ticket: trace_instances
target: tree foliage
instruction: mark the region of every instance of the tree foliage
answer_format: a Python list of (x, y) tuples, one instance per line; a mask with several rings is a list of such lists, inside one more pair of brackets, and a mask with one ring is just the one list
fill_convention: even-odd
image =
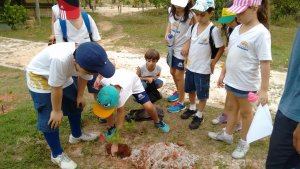
[(6, 0), (4, 4), (4, 6), (2, 10), (2, 13), (0, 14), (1, 20), (8, 24), (13, 30), (17, 29), (16, 25), (19, 24), (24, 24), (26, 20), (27, 16), (27, 14), (26, 10), (23, 6), (19, 5), (11, 5), (11, 0)]
[(300, 17), (297, 15), (299, 15), (298, 11), (300, 11), (300, 1), (298, 0), (272, 0), (271, 2), (272, 8), (271, 15), (272, 19), (276, 20), (282, 17), (291, 16)]

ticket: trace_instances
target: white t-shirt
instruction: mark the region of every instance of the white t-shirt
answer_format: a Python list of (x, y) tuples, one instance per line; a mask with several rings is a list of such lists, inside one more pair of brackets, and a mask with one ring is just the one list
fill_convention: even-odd
[(54, 5), (52, 7), (52, 12), (54, 15), (56, 19), (57, 20), (60, 16), (58, 4)]
[[(67, 38), (69, 43), (70, 42), (75, 42), (79, 44), (86, 42), (90, 42), (90, 39), (88, 31), (83, 20), (82, 25), (80, 29), (78, 29), (71, 24), (70, 21), (66, 20)], [(56, 20), (54, 24), (54, 30), (56, 41), (57, 43), (64, 42), (63, 37), (63, 36), (59, 20)], [(102, 39), (101, 38), (97, 27), (94, 21), (90, 15), (88, 15), (90, 22), (91, 29), (92, 33), (92, 37), (94, 41), (98, 41)]]
[[(211, 69), (210, 65), (211, 61), (211, 48), (209, 42), (209, 35), (210, 29), (213, 25), (213, 23), (211, 23), (207, 26), (205, 30), (198, 35), (197, 34), (198, 27), (199, 23), (196, 23), (191, 32), (192, 25), (186, 34), (186, 38), (191, 38), (191, 43), (189, 51), (189, 55), (187, 59), (187, 63), (186, 68), (192, 72), (203, 74), (211, 74)], [(220, 48), (220, 47), (224, 46), (223, 40), (222, 38), (220, 29), (215, 26), (212, 31), (212, 37), (214, 41), (216, 48)]]
[[(72, 84), (73, 82), (72, 76), (77, 76), (79, 75), (75, 68), (73, 61), (73, 53), (75, 50), (75, 42), (69, 42), (67, 43), (62, 43), (56, 44), (49, 46), (36, 55), (27, 66), (26, 71), (27, 81), (27, 85), (30, 90), (34, 92), (41, 93), (51, 93), (51, 86), (56, 87), (62, 86), (64, 88)], [(79, 76), (87, 80), (92, 80), (92, 75), (81, 75)]]
[(155, 77), (153, 78), (157, 79), (159, 74), (160, 74), (161, 70), (161, 67), (158, 65), (156, 65), (155, 69), (153, 71), (149, 71), (147, 68), (146, 64), (142, 64), (144, 65), (139, 66), (141, 73), (141, 77)]
[(118, 69), (114, 72), (116, 73), (110, 78), (104, 78), (101, 80), (101, 84), (104, 85), (119, 85), (121, 88), (120, 94), (120, 98), (117, 107), (119, 108), (125, 105), (125, 104), (129, 97), (133, 94), (141, 93), (141, 92), (145, 91), (141, 82), (140, 78), (135, 73), (125, 69)]
[(177, 58), (183, 60), (185, 60), (185, 57), (182, 56), (181, 53), (180, 53), (184, 43), (189, 39), (185, 36), (185, 35), (187, 31), (189, 28), (192, 17), (193, 19), (194, 13), (192, 12), (190, 12), (188, 17), (190, 17), (185, 21), (187, 22), (181, 22), (179, 21), (183, 21), (184, 17), (183, 16), (181, 17), (175, 15), (175, 17), (179, 20), (175, 20), (173, 16), (173, 15), (170, 14), (171, 8), (168, 9), (169, 15), (169, 22), (171, 26), (171, 33), (176, 36), (174, 36), (174, 46), (173, 44), (174, 53), (173, 55)]
[(271, 36), (269, 31), (261, 23), (246, 32), (239, 34), (241, 25), (237, 26), (232, 33), (230, 37), (228, 49), (228, 53), (226, 63), (226, 74), (224, 82), (228, 85), (234, 88), (245, 91), (255, 91), (259, 90), (261, 77), (260, 74), (260, 61), (265, 60), (272, 60), (271, 51)]

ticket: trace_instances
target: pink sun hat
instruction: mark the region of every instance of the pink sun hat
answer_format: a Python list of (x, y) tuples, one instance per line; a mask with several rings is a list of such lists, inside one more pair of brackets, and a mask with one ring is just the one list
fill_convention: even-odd
[(257, 6), (261, 5), (262, 0), (234, 0), (233, 5), (227, 10), (230, 12), (234, 13), (239, 14), (243, 12), (249, 7), (253, 6)]

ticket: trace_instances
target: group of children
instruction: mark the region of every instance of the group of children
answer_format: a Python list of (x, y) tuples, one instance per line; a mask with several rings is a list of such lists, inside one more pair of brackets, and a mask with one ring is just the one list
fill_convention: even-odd
[[(187, 109), (184, 101), (185, 93), (188, 93), (189, 101), (189, 108), (179, 116), (183, 119), (193, 118), (189, 126), (190, 129), (198, 129), (204, 119), (204, 112), (207, 100), (209, 98), (210, 78), (218, 61), (225, 51), (227, 58), (217, 85), (221, 87), (224, 85), (227, 92), (224, 111), (218, 118), (213, 120), (213, 124), (227, 123), (226, 127), (219, 132), (209, 132), (208, 136), (213, 139), (223, 141), (229, 144), (233, 143), (233, 133), (236, 129), (237, 124), (241, 126), (241, 139), (232, 154), (233, 158), (243, 158), (249, 149), (246, 137), (253, 115), (251, 105), (246, 98), (249, 92), (257, 93), (261, 104), (266, 104), (268, 99), (267, 93), (268, 89), (271, 57), (271, 47), (270, 34), (267, 23), (267, 0), (235, 0), (226, 5), (222, 12), (222, 17), (217, 21), (223, 24), (227, 41), (224, 46), (221, 30), (212, 23), (211, 18), (214, 14), (215, 6), (214, 0), (197, 0), (194, 6), (191, 0), (171, 0), (171, 6), (168, 10), (169, 20), (165, 35), (172, 34), (174, 38), (172, 62), (170, 66), (170, 72), (177, 90), (166, 99), (176, 103), (167, 109), (171, 114)], [(156, 88), (163, 87), (163, 81), (159, 79), (161, 68), (156, 64), (161, 57), (155, 49), (149, 49), (145, 55), (146, 63), (138, 67), (136, 73), (123, 69), (115, 69), (114, 65), (110, 62), (104, 49), (97, 43), (91, 41), (97, 41), (101, 39), (97, 28), (92, 18), (88, 15), (91, 33), (89, 31), (80, 12), (78, 0), (58, 0), (60, 16), (53, 24), (53, 31), (57, 44), (52, 45), (40, 52), (30, 63), (27, 67), (27, 83), (35, 108), (38, 113), (38, 129), (42, 131), (51, 151), (51, 161), (63, 168), (76, 168), (77, 164), (64, 153), (59, 140), (59, 127), (64, 115), (68, 116), (71, 129), (69, 143), (94, 140), (98, 137), (94, 134), (82, 132), (80, 127), (81, 113), (85, 105), (83, 97), (85, 86), (94, 94), (95, 103), (93, 108), (96, 115), (107, 120), (107, 131), (105, 137), (108, 139), (112, 137), (116, 131), (122, 128), (125, 115), (124, 106), (129, 97), (133, 95), (136, 101), (142, 105), (152, 118), (154, 122), (154, 126), (164, 132), (169, 132), (170, 128), (166, 123), (159, 119), (155, 108), (145, 91), (149, 84), (155, 84)], [(67, 29), (67, 41), (64, 37), (61, 22), (65, 22)], [(116, 109), (117, 120), (116, 125), (113, 119), (113, 113)], [(196, 96), (200, 102), (196, 107)]]
[[(168, 112), (175, 113), (186, 109), (184, 98), (185, 93), (188, 93), (190, 105), (188, 109), (180, 115), (182, 119), (187, 119), (193, 115), (193, 118), (189, 126), (190, 129), (196, 129), (200, 126), (204, 119), (204, 111), (207, 99), (209, 98), (210, 76), (213, 72), (216, 64), (224, 52), (227, 57), (218, 81), (218, 86), (221, 87), (225, 86), (227, 92), (226, 97), (224, 111), (220, 116), (212, 120), (212, 124), (218, 124), (227, 123), (226, 127), (218, 132), (209, 132), (208, 136), (215, 140), (223, 141), (229, 144), (233, 144), (233, 135), (234, 131), (241, 130), (241, 138), (236, 148), (232, 153), (232, 157), (237, 159), (244, 158), (250, 147), (246, 139), (247, 133), (253, 118), (253, 113), (251, 105), (247, 98), (249, 92), (258, 93), (259, 101), (264, 106), (268, 100), (268, 91), (270, 71), (271, 51), (271, 39), (268, 22), (268, 4), (267, 0), (238, 0), (230, 1), (224, 7), (222, 11), (222, 17), (217, 21), (222, 24), (227, 41), (224, 45), (220, 29), (214, 26), (211, 21), (215, 8), (214, 0), (197, 0), (194, 6), (190, 0), (171, 0), (172, 5), (169, 9), (169, 22), (166, 31), (166, 36), (171, 33), (174, 37), (173, 51), (174, 50), (170, 72), (172, 76), (177, 90), (172, 95), (168, 97), (168, 101), (177, 101), (172, 106), (168, 108)], [(196, 95), (199, 101), (198, 108), (196, 105)]]

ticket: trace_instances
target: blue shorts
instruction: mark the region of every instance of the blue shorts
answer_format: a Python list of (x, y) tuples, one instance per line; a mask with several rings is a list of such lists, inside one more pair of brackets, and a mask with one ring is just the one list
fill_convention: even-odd
[[(94, 83), (98, 75), (99, 74), (93, 74), (93, 79), (88, 81), (87, 84), (87, 88), (89, 93), (97, 93), (100, 91), (94, 88)], [(72, 77), (75, 84), (77, 85), (78, 77), (76, 76), (74, 76)]]
[(150, 101), (148, 94), (147, 95), (146, 91), (143, 91), (143, 92), (135, 94), (133, 94), (133, 95), (138, 103), (142, 104), (142, 105), (147, 102)]
[(180, 70), (184, 70), (184, 64), (185, 60), (182, 60), (177, 58), (173, 56), (172, 59), (172, 68), (174, 68)]
[[(58, 128), (54, 129), (51, 128), (48, 124), (48, 123), (52, 109), (51, 98), (51, 93), (38, 93), (30, 91), (31, 96), (34, 104), (34, 107), (38, 115), (37, 120), (37, 129), (43, 132), (54, 132), (58, 130)], [(75, 84), (73, 82), (73, 84), (63, 89), (62, 108), (63, 114), (66, 116), (76, 116), (81, 115), (82, 109), (77, 107), (76, 101), (77, 97), (77, 88)]]
[(200, 100), (205, 100), (209, 98), (210, 79), (210, 74), (201, 74), (192, 72), (188, 70), (186, 70), (185, 83), (185, 91), (186, 93), (197, 92), (197, 98)]
[[(163, 86), (163, 81), (159, 79), (158, 79), (154, 80), (154, 81), (156, 88), (158, 88), (162, 86)], [(148, 86), (148, 83), (144, 80), (141, 80), (142, 84), (145, 90)]]
[(231, 91), (232, 92), (234, 96), (243, 98), (247, 98), (248, 97), (248, 93), (251, 92), (256, 93), (256, 91), (243, 91), (232, 87), (228, 85), (225, 85), (225, 89), (228, 91)]

